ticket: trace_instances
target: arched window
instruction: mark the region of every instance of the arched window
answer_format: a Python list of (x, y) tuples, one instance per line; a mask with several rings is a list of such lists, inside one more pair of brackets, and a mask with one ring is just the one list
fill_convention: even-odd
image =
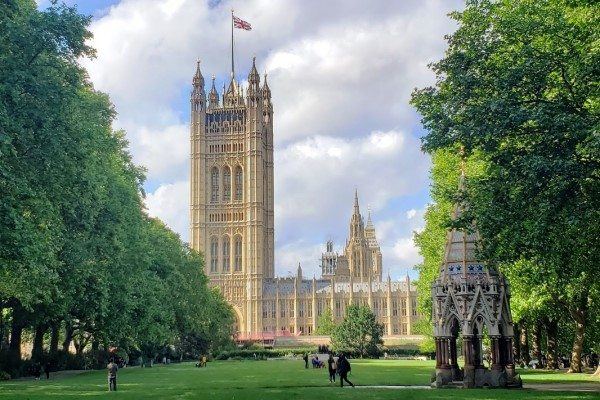
[(223, 172), (223, 201), (228, 202), (231, 200), (231, 171), (229, 167), (225, 165)]
[(234, 270), (237, 271), (241, 271), (242, 269), (242, 240), (241, 236), (236, 236), (235, 238), (234, 251)]
[(242, 201), (243, 195), (243, 174), (242, 170), (240, 166), (237, 166), (235, 172), (235, 200), (238, 201)]
[(216, 237), (211, 238), (210, 257), (210, 269), (211, 273), (215, 273), (217, 272), (218, 260), (218, 241)]
[(211, 202), (215, 204), (218, 200), (219, 194), (219, 173), (218, 168), (214, 167), (211, 172)]
[(230, 243), (229, 236), (225, 235), (223, 238), (222, 249), (223, 249), (222, 254), (223, 254), (222, 263), (222, 271), (225, 272), (229, 272), (230, 268)]

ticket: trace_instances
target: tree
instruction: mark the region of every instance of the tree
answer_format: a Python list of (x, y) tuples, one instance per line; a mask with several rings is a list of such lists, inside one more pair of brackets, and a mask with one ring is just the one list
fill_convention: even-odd
[(376, 316), (369, 307), (364, 306), (350, 305), (346, 310), (346, 314), (342, 322), (334, 329), (332, 337), (332, 344), (334, 349), (339, 350), (344, 350), (358, 353), (362, 357), (379, 354), (380, 347), (383, 343), (382, 339), (383, 333), (383, 325), (377, 322)]
[(202, 257), (192, 250), (161, 222), (147, 216), (143, 204), (144, 170), (132, 162), (124, 132), (112, 130), (115, 111), (107, 95), (94, 90), (78, 60), (95, 54), (86, 44), (91, 35), (88, 29), (90, 18), (78, 14), (75, 8), (54, 4), (40, 12), (33, 0), (10, 0), (0, 3), (0, 191), (0, 339), (5, 338), (5, 326), (10, 325), (9, 362), (0, 366), (14, 374), (19, 370), (21, 342), (24, 330), (33, 333), (34, 359), (46, 357), (43, 346), (45, 333), (51, 328), (51, 357), (57, 357), (60, 329), (64, 330), (63, 348), (66, 352), (73, 343), (82, 362), (86, 354), (99, 363), (102, 354), (112, 347), (131, 352), (143, 350), (151, 357), (182, 342), (181, 337), (193, 337), (206, 348), (224, 345), (230, 340), (233, 315), (220, 293), (209, 288)]
[(329, 307), (325, 307), (322, 314), (318, 319), (317, 324), (317, 328), (314, 332), (318, 335), (331, 335), (334, 333), (336, 326), (333, 317), (333, 313)]
[(486, 165), (485, 175), (469, 183), (470, 218), (476, 219), (483, 238), (485, 257), (499, 263), (502, 271), (509, 275), (523, 262), (527, 262), (526, 276), (514, 274), (516, 280), (526, 279), (530, 288), (542, 287), (570, 317), (574, 328), (571, 371), (581, 372), (581, 355), (585, 341), (590, 309), (598, 306), (598, 280), (593, 278), (600, 273), (600, 163), (600, 140), (598, 136), (600, 103), (598, 80), (600, 60), (597, 45), (600, 33), (600, 7), (597, 2), (557, 0), (468, 1), (464, 11), (451, 14), (460, 27), (448, 40), (449, 46), (444, 59), (432, 65), (438, 77), (436, 86), (414, 91), (412, 102), (423, 117), (422, 122), (428, 132), (423, 139), (423, 148), (427, 151), (464, 146), (468, 155), (478, 151)]

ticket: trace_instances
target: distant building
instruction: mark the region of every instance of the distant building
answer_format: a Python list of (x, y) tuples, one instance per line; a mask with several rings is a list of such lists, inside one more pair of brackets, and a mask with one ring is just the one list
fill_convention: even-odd
[(349, 303), (371, 306), (388, 335), (410, 335), (417, 316), (417, 294), (408, 277), (403, 281), (382, 280), (382, 257), (370, 214), (366, 226), (360, 213), (357, 193), (350, 223), (350, 232), (343, 254), (334, 253), (332, 242), (327, 242), (322, 258), (322, 279), (303, 279), (301, 266), (292, 278), (275, 278), (274, 273), (274, 198), (273, 175), (273, 108), (270, 89), (265, 78), (262, 86), (253, 60), (246, 91), (232, 78), (228, 87), (220, 96), (216, 89), (214, 79), (207, 99), (199, 63), (194, 78), (191, 99), (191, 210), (191, 247), (204, 254), (206, 273), (214, 285), (218, 286), (235, 311), (239, 338), (260, 338), (314, 333), (318, 319), (326, 308), (330, 308), (336, 321), (341, 320)]

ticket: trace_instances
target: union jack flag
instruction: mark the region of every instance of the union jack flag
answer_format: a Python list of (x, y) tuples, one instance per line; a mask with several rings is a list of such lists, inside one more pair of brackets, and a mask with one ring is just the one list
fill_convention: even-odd
[(248, 30), (248, 31), (252, 29), (250, 23), (247, 22), (235, 16), (233, 16), (234, 27), (237, 28), (241, 29)]

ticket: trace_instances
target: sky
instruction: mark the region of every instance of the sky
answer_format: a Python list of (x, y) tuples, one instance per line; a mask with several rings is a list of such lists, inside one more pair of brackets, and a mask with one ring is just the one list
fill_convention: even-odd
[[(115, 128), (125, 129), (135, 163), (147, 167), (146, 200), (147, 213), (160, 218), (186, 242), (189, 238), (189, 100), (192, 78), (198, 58), (208, 86), (213, 73), (220, 89), (230, 74), (231, 11), (252, 25), (252, 31), (235, 30), (236, 79), (245, 82), (254, 55), (259, 72), (267, 73), (274, 103), (275, 221), (275, 263), (277, 276), (289, 275), (300, 262), (306, 277), (319, 276), (319, 260), (326, 240), (334, 240), (336, 250), (341, 252), (348, 234), (355, 188), (358, 192), (364, 218), (369, 208), (383, 255), (384, 272), (396, 280), (406, 275), (417, 276), (412, 268), (422, 260), (412, 240), (414, 232), (424, 228), (423, 213), (429, 201), (429, 157), (420, 151), (421, 128), (418, 115), (408, 102), (413, 88), (431, 85), (436, 79), (428, 64), (441, 58), (447, 45), (443, 37), (457, 28), (446, 14), (463, 6), (461, 0), (384, 0), (367, 2), (360, 0), (246, 0), (242, 1), (196, 0), (65, 0), (81, 12), (92, 16), (92, 45), (98, 51), (95, 60), (82, 60), (96, 89), (108, 93), (118, 112)], [(39, 8), (47, 7), (50, 0), (37, 0)]]

